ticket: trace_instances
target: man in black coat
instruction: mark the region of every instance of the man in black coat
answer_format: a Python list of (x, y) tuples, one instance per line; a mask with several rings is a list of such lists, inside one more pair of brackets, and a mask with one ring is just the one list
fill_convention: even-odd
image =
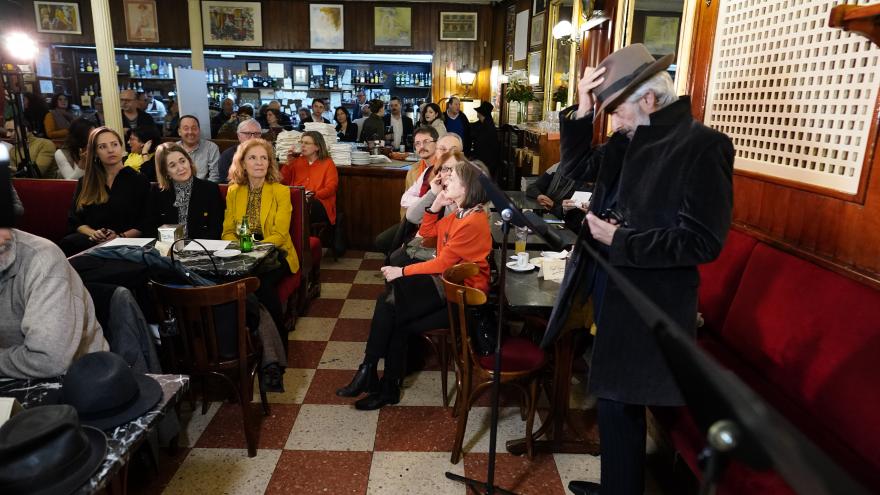
[(469, 125), (471, 129), (470, 134), (472, 148), (472, 152), (468, 153), (470, 155), (484, 163), (493, 177), (497, 177), (501, 147), (497, 135), (497, 129), (492, 117), (493, 105), (487, 101), (483, 101), (475, 110), (478, 116), (478, 122)]
[[(686, 331), (695, 334), (699, 277), (697, 265), (716, 259), (724, 243), (732, 216), (732, 174), (734, 151), (730, 138), (692, 119), (689, 97), (677, 98), (672, 81), (665, 70), (674, 58), (671, 54), (656, 61), (642, 44), (633, 44), (610, 55), (595, 70), (587, 68), (579, 85), (579, 105), (565, 110), (561, 122), (561, 174), (578, 181), (596, 182), (584, 227), (592, 243), (604, 257)], [(572, 256), (544, 340), (547, 346), (559, 335), (569, 316), (570, 302), (581, 303), (591, 294), (597, 328), (590, 370), (589, 391), (598, 398), (598, 415), (601, 449), (601, 484), (574, 481), (568, 486), (575, 494), (638, 495), (643, 494), (646, 432), (645, 406), (682, 406), (683, 398), (652, 333), (614, 282), (585, 255)], [(603, 146), (591, 147), (595, 104), (610, 115), (615, 134)]]
[(399, 97), (393, 96), (389, 102), (389, 108), (390, 112), (383, 117), (385, 127), (386, 131), (385, 140), (391, 142), (393, 148), (397, 150), (401, 144), (406, 146), (411, 142), (414, 130), (414, 124), (412, 119), (402, 114), (402, 103)]

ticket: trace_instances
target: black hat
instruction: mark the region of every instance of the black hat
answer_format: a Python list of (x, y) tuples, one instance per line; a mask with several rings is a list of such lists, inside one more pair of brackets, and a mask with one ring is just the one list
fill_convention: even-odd
[(73, 493), (90, 478), (101, 464), (106, 454), (107, 440), (103, 432), (95, 428), (80, 425), (75, 409), (68, 405), (49, 405), (25, 410), (14, 416), (0, 428), (0, 493), (12, 493), (23, 495), (51, 494), (55, 495)]
[(483, 115), (485, 117), (489, 117), (494, 109), (494, 105), (487, 101), (482, 101), (480, 105), (475, 109), (476, 112)]
[[(11, 228), (14, 224), (14, 212), (9, 169), (7, 164), (3, 162), (3, 157), (0, 156), (0, 228)], [(5, 147), (0, 144), (0, 154), (5, 151)]]
[(108, 430), (142, 416), (162, 399), (162, 389), (157, 381), (143, 374), (135, 374), (121, 357), (111, 352), (95, 352), (81, 357), (71, 365), (63, 381), (63, 402), (71, 405), (77, 410), (81, 422), (86, 425)]

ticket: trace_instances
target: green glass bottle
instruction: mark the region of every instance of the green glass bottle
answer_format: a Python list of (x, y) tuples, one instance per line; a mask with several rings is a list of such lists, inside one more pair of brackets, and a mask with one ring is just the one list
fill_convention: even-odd
[(246, 214), (242, 219), (241, 223), (239, 227), (239, 236), (240, 250), (244, 253), (251, 252), (253, 249), (253, 237), (251, 231), (249, 227), (248, 220)]

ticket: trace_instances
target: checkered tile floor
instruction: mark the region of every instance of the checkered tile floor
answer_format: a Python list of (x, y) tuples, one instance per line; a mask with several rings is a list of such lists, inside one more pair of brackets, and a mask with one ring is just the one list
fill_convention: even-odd
[[(290, 334), (289, 367), (284, 377), (285, 394), (269, 394), (271, 416), (262, 417), (256, 458), (247, 458), (238, 405), (213, 401), (206, 415), (190, 411), (187, 402), (182, 407), (181, 448), (173, 455), (163, 452), (160, 461), (160, 475), (141, 483), (130, 483), (131, 493), (236, 493), (465, 495), (466, 488), (445, 478), (445, 471), (485, 479), (489, 438), (489, 401), (487, 396), (471, 411), (464, 446), (466, 454), (457, 466), (449, 462), (455, 426), (448, 409), (441, 406), (440, 373), (431, 361), (425, 370), (406, 378), (401, 404), (370, 412), (356, 411), (349, 400), (335, 396), (334, 390), (347, 383), (362, 359), (376, 296), (384, 289), (380, 273), (381, 255), (350, 251), (336, 262), (325, 258), (322, 268), (322, 297), (312, 302), (308, 314), (298, 320), (295, 331)], [(599, 480), (599, 459), (588, 455), (541, 455), (532, 460), (503, 453), (498, 456), (496, 481), (499, 485), (523, 494), (561, 495), (569, 492), (564, 488), (571, 479)], [(499, 432), (499, 446), (525, 432), (516, 407), (504, 407)], [(584, 410), (591, 404), (585, 397), (573, 396), (571, 405)]]

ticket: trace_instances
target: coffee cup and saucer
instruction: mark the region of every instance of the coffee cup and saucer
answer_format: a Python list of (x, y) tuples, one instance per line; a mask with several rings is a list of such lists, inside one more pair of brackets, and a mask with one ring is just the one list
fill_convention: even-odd
[(535, 265), (529, 262), (529, 253), (525, 252), (517, 252), (515, 261), (510, 261), (505, 264), (510, 269), (516, 272), (527, 272), (535, 269), (537, 267)]

